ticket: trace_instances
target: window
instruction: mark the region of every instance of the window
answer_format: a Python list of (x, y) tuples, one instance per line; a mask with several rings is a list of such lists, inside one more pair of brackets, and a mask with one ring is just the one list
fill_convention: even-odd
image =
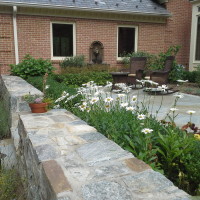
[(197, 30), (196, 45), (195, 60), (196, 60), (200, 61), (200, 17), (198, 17), (197, 24)]
[(118, 27), (118, 57), (123, 57), (123, 55), (128, 53), (135, 52), (137, 50), (136, 47), (137, 32), (137, 28), (135, 27)]
[(74, 49), (75, 43), (74, 45), (75, 41), (74, 24), (66, 24), (52, 23), (52, 57), (54, 58), (58, 58), (69, 57), (74, 56), (75, 52), (75, 47)]

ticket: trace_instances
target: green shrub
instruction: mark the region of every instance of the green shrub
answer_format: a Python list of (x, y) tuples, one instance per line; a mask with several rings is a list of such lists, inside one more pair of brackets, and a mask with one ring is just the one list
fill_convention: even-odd
[(105, 85), (107, 81), (112, 81), (112, 77), (109, 73), (105, 72), (87, 72), (89, 73), (73, 74), (57, 75), (53, 75), (54, 79), (59, 82), (63, 82), (67, 85), (81, 86), (81, 85), (86, 83), (90, 81), (94, 81), (96, 84), (101, 85)]
[(199, 64), (196, 68), (196, 72), (195, 70), (196, 74), (195, 82), (198, 84), (199, 88), (200, 86), (200, 66)]
[(193, 191), (192, 195), (200, 195), (200, 152), (200, 141), (197, 140), (194, 144), (194, 148), (193, 149), (189, 154), (185, 154), (185, 156), (182, 160), (185, 166), (185, 170), (183, 175), (182, 175), (187, 181), (187, 187), (185, 188), (184, 189), (189, 192), (189, 191)]
[(184, 71), (183, 74), (183, 80), (188, 80), (190, 82), (194, 83), (196, 79), (197, 74), (196, 71)]
[(20, 63), (16, 65), (12, 64), (10, 65), (11, 69), (11, 74), (14, 75), (19, 76), (25, 79), (30, 76), (38, 76), (43, 75), (46, 73), (51, 74), (54, 69), (51, 62), (49, 60), (45, 60), (41, 58), (37, 59), (36, 59), (31, 56), (27, 54), (24, 58)]
[(72, 67), (84, 67), (86, 64), (84, 60), (85, 60), (84, 56), (82, 55), (78, 56), (77, 56), (66, 58), (61, 62), (60, 63), (61, 68)]
[[(62, 83), (62, 84), (58, 82), (51, 76), (50, 75), (47, 79), (47, 83), (45, 84), (49, 85), (49, 87), (46, 91), (46, 96), (53, 99), (57, 99), (62, 93), (62, 92), (67, 90), (70, 94), (73, 94), (75, 91), (74, 87), (68, 86), (64, 83)], [(43, 87), (43, 77), (41, 76), (37, 77), (30, 77), (27, 79), (27, 83), (28, 82), (35, 87), (41, 91), (42, 91)]]
[(176, 61), (173, 65), (172, 69), (169, 75), (169, 81), (172, 82), (176, 82), (178, 80), (182, 80), (184, 79), (185, 81), (184, 76), (185, 68), (184, 66), (180, 64), (176, 64)]
[(72, 74), (76, 73), (80, 73), (95, 72), (104, 72), (115, 71), (118, 69), (116, 68), (112, 68), (108, 65), (105, 65), (101, 64), (103, 65), (97, 64), (99, 65), (87, 65), (83, 67), (71, 67), (61, 68), (61, 74), (67, 74), (72, 73)]

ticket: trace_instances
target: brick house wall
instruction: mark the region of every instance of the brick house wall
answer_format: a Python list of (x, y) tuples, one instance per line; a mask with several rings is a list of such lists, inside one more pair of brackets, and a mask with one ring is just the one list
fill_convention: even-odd
[[(181, 45), (182, 47), (177, 57), (177, 62), (188, 66), (189, 58), (189, 53), (191, 14), (191, 6), (188, 0), (170, 0), (166, 5), (167, 9), (172, 13), (172, 17), (168, 18), (166, 23), (147, 23), (129, 22), (109, 20), (101, 20), (58, 17), (25, 15), (18, 14), (17, 17), (18, 39), (19, 49), (19, 59), (21, 60), (27, 53), (37, 58), (51, 59), (51, 47), (50, 22), (74, 22), (76, 25), (76, 55), (85, 55), (87, 63), (89, 61), (89, 47), (93, 41), (100, 41), (104, 46), (104, 61), (114, 67), (120, 67), (121, 65), (117, 60), (117, 25), (131, 25), (138, 26), (138, 51), (145, 51), (156, 54), (167, 50), (172, 45)], [(13, 34), (12, 15), (4, 14), (0, 14), (0, 23), (7, 23), (1, 31), (0, 33), (7, 36), (8, 38), (1, 39), (3, 43), (0, 48), (0, 64), (3, 64), (2, 73), (8, 73), (8, 64), (12, 64), (15, 63), (13, 38)], [(54, 64), (57, 68), (59, 61), (53, 61)]]
[(192, 4), (188, 1), (190, 0), (169, 0), (169, 2), (165, 4), (167, 9), (172, 15), (172, 17), (168, 18), (166, 26), (165, 41), (165, 49), (167, 50), (169, 46), (174, 45), (179, 45), (182, 47), (176, 57), (177, 62), (184, 65), (188, 70), (189, 64), (190, 43), (191, 26), (192, 14)]
[(13, 34), (13, 25), (12, 16), (7, 14), (0, 14), (0, 71), (2, 74), (6, 74), (9, 73), (9, 69), (8, 65), (14, 63), (15, 63), (14, 45)]

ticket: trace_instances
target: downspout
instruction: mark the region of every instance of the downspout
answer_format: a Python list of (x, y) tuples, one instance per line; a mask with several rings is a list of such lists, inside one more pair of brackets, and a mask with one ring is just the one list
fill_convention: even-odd
[(17, 11), (17, 6), (13, 6), (13, 25), (14, 39), (15, 56), (15, 63), (18, 64), (19, 62), (19, 56), (18, 47), (18, 43), (17, 28), (17, 21), (16, 17)]

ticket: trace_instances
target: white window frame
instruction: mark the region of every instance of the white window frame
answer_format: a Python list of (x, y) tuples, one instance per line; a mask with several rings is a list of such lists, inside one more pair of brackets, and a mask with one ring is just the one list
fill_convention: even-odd
[(123, 27), (130, 28), (134, 28), (135, 30), (135, 47), (134, 45), (135, 52), (137, 52), (138, 46), (138, 26), (128, 25), (118, 25), (117, 28), (117, 61), (122, 61), (123, 57), (118, 57), (118, 46), (119, 32), (119, 28)]
[(50, 34), (51, 40), (50, 38), (51, 44), (51, 60), (64, 60), (66, 58), (68, 57), (54, 56), (53, 55), (53, 24), (68, 24), (73, 25), (73, 57), (76, 56), (76, 24), (72, 22), (64, 22), (52, 21), (50, 24)]

